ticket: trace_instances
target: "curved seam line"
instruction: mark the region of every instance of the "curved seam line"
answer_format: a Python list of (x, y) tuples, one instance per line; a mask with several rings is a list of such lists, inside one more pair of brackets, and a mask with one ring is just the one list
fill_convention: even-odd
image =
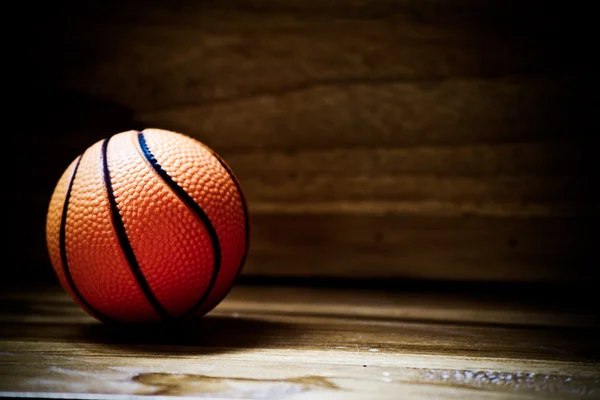
[(66, 229), (68, 208), (70, 201), (71, 194), (77, 172), (83, 156), (84, 155), (79, 156), (69, 183), (63, 207), (60, 229), (59, 233), (60, 253), (64, 273), (67, 281), (73, 292), (76, 296), (90, 311), (93, 314), (99, 318), (108, 321), (115, 321), (115, 319), (97, 310), (86, 300), (78, 289), (71, 274), (68, 264), (66, 246)]
[[(234, 282), (238, 278), (245, 264), (248, 252), (249, 246), (249, 215), (246, 200), (240, 184), (237, 178), (231, 169), (221, 157), (215, 151), (211, 149), (206, 146), (204, 146), (219, 162), (227, 172), (234, 183), (238, 191), (242, 205), (244, 214), (245, 228), (245, 247), (243, 255), (235, 277), (234, 278)], [(231, 289), (233, 285), (231, 285), (228, 291), (225, 292), (221, 298), (216, 304), (217, 304), (225, 298)]]
[(115, 196), (113, 190), (108, 166), (107, 153), (108, 143), (110, 139), (106, 139), (103, 143), (102, 148), (104, 181), (108, 196), (113, 226), (115, 230), (122, 250), (127, 260), (129, 266), (141, 290), (152, 307), (162, 320), (172, 320), (173, 318), (168, 312), (160, 303), (152, 291), (148, 282), (145, 277), (135, 256), (135, 253), (128, 238), (122, 218), (118, 208)]
[(213, 255), (214, 263), (212, 276), (208, 286), (203, 294), (188, 310), (181, 314), (180, 318), (184, 318), (196, 312), (204, 303), (212, 291), (220, 270), (221, 260), (221, 250), (218, 235), (210, 219), (206, 213), (182, 187), (177, 184), (158, 162), (150, 150), (146, 142), (143, 132), (138, 132), (138, 140), (142, 153), (154, 170), (185, 204), (194, 211), (194, 212), (202, 222), (209, 235), (213, 249)]

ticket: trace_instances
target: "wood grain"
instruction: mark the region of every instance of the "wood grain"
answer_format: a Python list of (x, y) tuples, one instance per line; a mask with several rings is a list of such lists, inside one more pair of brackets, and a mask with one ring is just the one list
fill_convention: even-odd
[(118, 395), (164, 397), (192, 396), (218, 398), (304, 399), (311, 398), (389, 399), (408, 396), (443, 399), (448, 398), (594, 398), (600, 389), (598, 336), (600, 320), (592, 305), (582, 302), (587, 296), (560, 302), (540, 300), (533, 292), (513, 291), (391, 291), (315, 288), (250, 286), (238, 285), (220, 306), (202, 320), (180, 327), (152, 329), (101, 325), (88, 316), (58, 287), (23, 287), (3, 290), (0, 315), (0, 396), (7, 396), (116, 399)]
[[(14, 261), (28, 278), (30, 267), (43, 272), (47, 265), (43, 235), (44, 212), (53, 186), (71, 160), (97, 140), (125, 129), (155, 127), (180, 131), (209, 144), (231, 165), (248, 197), (255, 233), (245, 275), (395, 276), (439, 279), (584, 281), (597, 278), (592, 228), (600, 222), (595, 191), (598, 175), (594, 168), (598, 141), (595, 137), (590, 85), (595, 73), (586, 51), (584, 12), (555, 7), (536, 0), (522, 4), (490, 0), (415, 1), (367, 0), (358, 2), (318, 1), (230, 0), (226, 1), (162, 3), (69, 2), (63, 7), (49, 7), (32, 17), (32, 31), (21, 51), (20, 108), (39, 117), (25, 121), (28, 128), (13, 138), (29, 157), (13, 178), (9, 208), (14, 210)], [(310, 246), (294, 238), (310, 234), (322, 241)], [(382, 233), (404, 239), (372, 241)]]
[(596, 267), (598, 263), (593, 236), (594, 225), (591, 221), (545, 218), (450, 217), (399, 215), (366, 212), (349, 218), (343, 214), (333, 215), (325, 213), (297, 213), (253, 216), (253, 241), (251, 245), (252, 257), (248, 259), (247, 274), (254, 275), (337, 277), (344, 278), (365, 276), (383, 278), (395, 277), (440, 280), (516, 281), (531, 282), (556, 281), (564, 284), (579, 283), (598, 278)]

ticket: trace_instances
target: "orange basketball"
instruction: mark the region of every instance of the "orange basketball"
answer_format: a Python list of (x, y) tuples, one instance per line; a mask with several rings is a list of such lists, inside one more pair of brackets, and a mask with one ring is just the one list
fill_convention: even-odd
[(231, 170), (215, 152), (198, 141), (181, 133), (155, 129), (122, 132), (92, 145), (71, 163), (58, 181), (50, 200), (46, 225), (46, 239), (51, 263), (62, 286), (89, 314), (104, 322), (138, 323), (180, 320), (204, 315), (215, 307), (228, 293), (245, 262), (249, 232), (247, 207), (241, 187)]

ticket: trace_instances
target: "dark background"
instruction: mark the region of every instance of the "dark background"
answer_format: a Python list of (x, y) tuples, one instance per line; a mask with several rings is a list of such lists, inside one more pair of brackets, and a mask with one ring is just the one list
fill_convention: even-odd
[(266, 277), (409, 280), (591, 284), (598, 281), (596, 165), (597, 148), (592, 33), (589, 10), (555, 6), (539, 1), (522, 2), (461, 0), (439, 1), (230, 1), (130, 2), (68, 2), (17, 6), (17, 11), (5, 15), (9, 56), (5, 61), (5, 94), (10, 104), (5, 123), (4, 161), (8, 166), (4, 197), (8, 217), (6, 279), (54, 281), (45, 246), (45, 218), (49, 198), (60, 175), (73, 159), (95, 141), (124, 130), (152, 127), (181, 131), (209, 145), (230, 163), (248, 197), (252, 226), (250, 255), (243, 277), (253, 280)]

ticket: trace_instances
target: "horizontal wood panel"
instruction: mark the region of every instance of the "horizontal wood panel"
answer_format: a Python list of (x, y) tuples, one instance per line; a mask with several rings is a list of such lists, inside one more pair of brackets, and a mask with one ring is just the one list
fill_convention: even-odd
[(160, 109), (213, 100), (226, 100), (294, 89), (302, 86), (341, 85), (348, 81), (402, 81), (437, 80), (452, 76), (467, 77), (541, 72), (548, 69), (547, 61), (564, 62), (567, 55), (562, 46), (555, 46), (561, 32), (554, 22), (566, 12), (548, 8), (545, 15), (526, 13), (536, 9), (535, 3), (518, 9), (495, 2), (466, 1), (445, 5), (440, 2), (430, 3), (367, 1), (355, 6), (334, 2), (324, 5), (319, 2), (260, 2), (208, 3), (183, 2), (177, 7), (147, 3), (143, 7), (122, 5), (117, 9), (104, 6), (83, 10), (74, 4), (78, 19), (70, 18), (68, 11), (62, 14), (50, 13), (50, 23), (62, 22), (65, 26), (55, 34), (51, 31), (39, 39), (44, 43), (59, 39), (62, 48), (48, 63), (49, 71), (61, 76), (66, 84), (117, 101), (134, 109), (159, 111)]
[[(282, 94), (258, 96), (213, 104), (195, 104), (163, 110), (159, 109), (145, 112), (141, 108), (135, 117), (144, 126), (177, 130), (190, 134), (218, 150), (256, 148), (324, 148), (358, 146), (377, 147), (386, 146), (417, 146), (496, 143), (542, 140), (548, 138), (587, 134), (588, 130), (576, 116), (557, 110), (562, 104), (565, 88), (560, 88), (562, 77), (501, 79), (465, 79), (449, 80), (427, 86), (417, 82), (354, 83), (313, 87)], [(568, 122), (572, 124), (568, 130), (564, 127)]]
[(357, 201), (424, 201), (431, 200), (454, 203), (497, 203), (500, 208), (504, 202), (525, 205), (529, 203), (549, 203), (572, 200), (572, 207), (580, 206), (574, 202), (580, 200), (574, 189), (581, 188), (586, 181), (575, 178), (568, 181), (563, 178), (551, 178), (531, 177), (474, 179), (470, 178), (448, 178), (381, 175), (360, 175), (352, 177), (341, 177), (333, 175), (315, 174), (290, 178), (288, 174), (282, 175), (276, 173), (270, 176), (245, 180), (244, 188), (255, 202), (266, 201)]
[[(357, 174), (399, 174), (425, 176), (494, 178), (500, 176), (561, 176), (581, 172), (582, 164), (591, 160), (581, 159), (593, 142), (590, 137), (572, 135), (561, 140), (549, 140), (545, 138), (538, 141), (455, 145), (392, 147), (377, 146), (343, 147), (333, 142), (329, 148), (319, 149), (307, 149), (299, 148), (284, 150), (253, 150), (235, 151), (224, 149), (221, 154), (239, 177), (245, 179), (255, 176), (268, 176), (288, 173), (291, 177), (300, 174), (330, 174), (338, 176), (353, 176)], [(77, 141), (79, 135), (72, 138)], [(590, 174), (594, 171), (586, 171)]]
[(402, 215), (340, 215), (299, 213), (293, 214), (253, 215), (251, 251), (244, 274), (292, 276), (371, 277), (387, 278), (394, 277), (429, 279), (500, 281), (585, 281), (599, 278), (595, 265), (600, 261), (596, 253), (593, 232), (598, 220), (549, 218), (433, 217)]

